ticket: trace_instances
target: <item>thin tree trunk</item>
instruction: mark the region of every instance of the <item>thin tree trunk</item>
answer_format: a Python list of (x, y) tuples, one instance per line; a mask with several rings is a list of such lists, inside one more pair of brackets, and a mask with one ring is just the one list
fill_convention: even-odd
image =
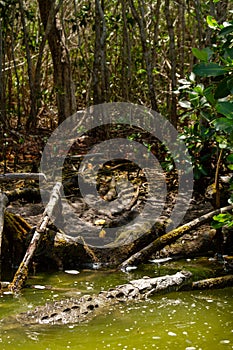
[[(41, 103), (41, 86), (40, 88), (41, 82), (41, 78), (42, 62), (45, 45), (48, 38), (48, 36), (52, 26), (52, 22), (56, 14), (59, 10), (62, 4), (63, 0), (60, 0), (56, 8), (51, 7), (49, 14), (48, 19), (43, 37), (39, 47), (38, 54), (38, 56), (35, 69), (35, 75), (33, 80), (34, 90), (36, 94), (36, 104), (37, 112), (39, 108)], [(36, 120), (34, 119), (29, 118), (27, 124), (27, 128), (29, 129), (31, 125), (35, 127), (36, 125)]]
[(217, 20), (220, 24), (227, 20), (228, 12), (228, 10), (229, 0), (222, 0), (215, 4), (216, 8)]
[[(203, 25), (203, 16), (201, 12), (201, 7), (200, 0), (194, 0), (194, 4), (196, 16), (197, 23), (198, 35), (198, 41), (199, 45), (198, 45), (200, 49), (202, 48), (203, 44), (203, 35), (202, 31)], [(209, 37), (209, 33), (210, 34), (209, 32), (207, 36)]]
[(149, 89), (149, 93), (151, 104), (152, 109), (158, 112), (158, 108), (154, 83), (153, 72), (152, 60), (151, 49), (150, 44), (147, 43), (148, 36), (146, 32), (146, 27), (144, 9), (144, 3), (143, 1), (139, 3), (139, 8), (140, 14), (137, 10), (134, 4), (134, 0), (130, 0), (130, 5), (133, 16), (135, 19), (139, 27), (141, 43), (142, 44), (143, 58), (145, 63), (147, 74), (147, 81)]
[(11, 48), (13, 61), (15, 77), (16, 79), (16, 87), (17, 105), (17, 114), (18, 118), (17, 122), (17, 126), (18, 128), (21, 124), (21, 109), (20, 92), (20, 82), (17, 67), (14, 50), (15, 46), (15, 43), (13, 29), (12, 27), (11, 34)]
[(153, 66), (156, 67), (158, 59), (157, 48), (158, 50), (159, 33), (160, 25), (159, 27), (160, 21), (160, 16), (161, 0), (158, 0), (156, 4), (156, 7), (153, 18), (154, 17), (155, 18), (154, 25), (154, 34), (153, 41), (152, 54), (152, 58)]
[(36, 121), (35, 120), (37, 114), (36, 99), (36, 93), (34, 88), (33, 77), (33, 65), (32, 63), (30, 51), (28, 39), (29, 37), (27, 28), (25, 18), (26, 17), (25, 12), (23, 0), (19, 0), (20, 9), (22, 25), (23, 27), (23, 32), (25, 45), (26, 51), (27, 66), (28, 72), (28, 76), (30, 92), (30, 117), (29, 115), (30, 120)]
[(171, 85), (170, 92), (171, 96), (169, 112), (170, 116), (170, 120), (174, 127), (177, 127), (177, 98), (174, 92), (176, 90), (177, 86), (177, 80), (176, 75), (177, 65), (176, 61), (177, 61), (176, 55), (175, 40), (175, 36), (173, 24), (170, 12), (170, 0), (165, 0), (165, 13), (170, 42), (169, 40), (169, 51), (171, 70)]
[(107, 31), (105, 19), (104, 14), (104, 1), (95, 0), (95, 50), (94, 54), (93, 75), (93, 100), (94, 104), (102, 103), (108, 101), (108, 93), (109, 95), (108, 86), (108, 75), (106, 61), (106, 43)]
[[(72, 72), (70, 59), (69, 52), (66, 46), (65, 39), (65, 34), (62, 26), (58, 19), (55, 15), (57, 10), (55, 8), (55, 0), (38, 0), (41, 18), (43, 23), (48, 40), (49, 45), (52, 57), (53, 63), (54, 73), (53, 71), (54, 79), (54, 88), (56, 92), (57, 100), (58, 112), (59, 124), (76, 111), (76, 101), (75, 97), (74, 84), (72, 78)], [(57, 8), (62, 4), (60, 2)]]
[(128, 27), (127, 22), (126, 12), (127, 10), (127, 4), (125, 0), (121, 0), (122, 15), (123, 21), (123, 36), (122, 41), (123, 39), (122, 48), (122, 77), (121, 75), (122, 83), (122, 97), (124, 101), (128, 101), (129, 99), (130, 94), (131, 76), (131, 51)]
[(2, 278), (2, 235), (4, 224), (4, 215), (6, 206), (8, 202), (8, 198), (7, 197), (4, 193), (0, 193), (0, 282)]
[(186, 5), (184, 0), (180, 0), (178, 11), (178, 26), (179, 26), (177, 35), (178, 37), (177, 42), (178, 40), (177, 47), (178, 45), (179, 63), (179, 72), (181, 77), (184, 78), (185, 76), (185, 36), (186, 24), (185, 15)]
[(5, 96), (5, 90), (4, 71), (4, 58), (3, 41), (3, 37), (2, 18), (0, 18), (0, 122), (2, 122), (4, 126), (6, 123), (6, 115)]

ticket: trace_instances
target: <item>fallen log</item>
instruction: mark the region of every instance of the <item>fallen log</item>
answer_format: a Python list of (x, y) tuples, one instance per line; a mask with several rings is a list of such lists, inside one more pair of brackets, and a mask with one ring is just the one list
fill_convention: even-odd
[(38, 188), (15, 188), (15, 189), (7, 191), (5, 191), (6, 194), (8, 198), (9, 202), (15, 201), (19, 199), (22, 199), (30, 203), (30, 202), (41, 201), (41, 196), (40, 189)]
[(217, 210), (212, 211), (177, 228), (159, 237), (142, 249), (131, 256), (120, 265), (120, 267), (123, 271), (128, 265), (137, 265), (145, 261), (154, 253), (160, 250), (167, 245), (172, 243), (179, 238), (192, 229), (195, 228), (208, 221), (214, 216), (231, 210), (233, 209), (233, 205), (230, 205)]
[(28, 267), (30, 262), (37, 247), (42, 234), (45, 233), (48, 224), (50, 220), (53, 216), (55, 211), (60, 204), (60, 192), (62, 184), (60, 183), (56, 183), (51, 193), (50, 199), (45, 209), (41, 219), (37, 226), (30, 243), (22, 261), (16, 273), (12, 282), (9, 286), (9, 290), (10, 290), (16, 293), (21, 289), (28, 275)]
[(131, 281), (126, 284), (117, 286), (106, 291), (102, 291), (96, 295), (85, 295), (77, 299), (73, 298), (54, 302), (38, 307), (34, 310), (19, 314), (16, 318), (22, 324), (28, 325), (33, 324), (65, 324), (81, 322), (90, 320), (95, 316), (106, 311), (113, 305), (122, 302), (144, 299), (157, 293), (176, 291), (188, 283), (192, 275), (190, 271), (181, 271), (173, 275), (169, 275), (153, 278), (145, 277), (141, 279)]
[(42, 173), (7, 173), (3, 174), (0, 174), (0, 183), (3, 182), (8, 182), (14, 180), (45, 180), (46, 182), (46, 176)]
[(212, 278), (202, 280), (198, 281), (192, 283), (192, 290), (196, 290), (213, 289), (218, 289), (233, 286), (233, 275), (227, 275), (223, 276)]

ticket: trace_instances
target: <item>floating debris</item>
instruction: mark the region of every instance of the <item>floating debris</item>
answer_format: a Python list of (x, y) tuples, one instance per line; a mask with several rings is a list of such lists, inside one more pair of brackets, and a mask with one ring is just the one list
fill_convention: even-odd
[(47, 288), (46, 287), (42, 285), (33, 285), (32, 288), (38, 289), (42, 290)]
[(80, 273), (79, 271), (75, 270), (65, 270), (64, 272), (68, 274), (71, 274), (76, 275)]
[(148, 261), (150, 262), (158, 264), (164, 263), (173, 259), (171, 257), (167, 257), (165, 258), (161, 258), (150, 260)]
[(6, 295), (12, 295), (14, 293), (11, 291), (4, 291), (3, 294)]
[(137, 266), (128, 266), (126, 267), (122, 269), (120, 269), (124, 272), (129, 272), (133, 270), (137, 269)]
[(177, 336), (177, 334), (173, 332), (169, 331), (168, 334), (170, 336)]

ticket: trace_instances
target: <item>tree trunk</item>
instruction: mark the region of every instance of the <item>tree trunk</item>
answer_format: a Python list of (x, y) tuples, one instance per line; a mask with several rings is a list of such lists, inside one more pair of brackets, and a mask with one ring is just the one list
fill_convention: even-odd
[(147, 74), (147, 79), (151, 104), (152, 109), (155, 111), (159, 111), (156, 98), (156, 94), (155, 90), (153, 74), (152, 55), (150, 44), (148, 42), (148, 36), (146, 30), (145, 16), (144, 9), (144, 3), (139, 2), (139, 10), (136, 9), (135, 5), (133, 0), (130, 0), (130, 5), (133, 16), (139, 27), (140, 33), (140, 37), (142, 46), (143, 58), (145, 63)]
[(94, 105), (109, 101), (108, 100), (108, 92), (109, 94), (108, 87), (109, 89), (108, 82), (108, 74), (106, 62), (106, 43), (107, 31), (105, 19), (104, 14), (104, 1), (95, 0), (95, 50), (94, 54), (93, 77), (93, 101)]
[(8, 202), (8, 200), (7, 196), (3, 193), (0, 192), (0, 280), (1, 282), (2, 268), (2, 236), (4, 224), (4, 215), (6, 206)]
[(170, 70), (170, 77), (171, 81), (170, 92), (169, 92), (171, 96), (170, 101), (169, 111), (170, 119), (171, 122), (176, 129), (177, 125), (177, 98), (174, 92), (176, 90), (177, 86), (176, 72), (177, 68), (176, 63), (176, 58), (175, 39), (175, 35), (174, 30), (173, 23), (170, 12), (170, 0), (165, 0), (165, 14), (167, 22), (167, 26), (169, 35), (170, 42), (169, 40), (169, 53), (171, 69)]
[(5, 88), (4, 69), (4, 49), (3, 30), (3, 22), (1, 18), (0, 19), (0, 121), (4, 126), (6, 123), (6, 114), (5, 95)]
[(121, 72), (122, 90), (122, 97), (124, 101), (129, 101), (130, 95), (130, 89), (132, 76), (131, 67), (131, 47), (129, 35), (129, 31), (127, 23), (127, 4), (125, 0), (121, 0), (122, 15), (123, 23), (122, 45), (122, 50), (121, 54), (122, 58), (122, 68)]
[[(45, 31), (48, 24), (50, 28), (48, 32), (48, 41), (52, 57), (54, 72), (53, 70), (54, 78), (54, 88), (56, 92), (57, 100), (59, 124), (74, 113), (76, 112), (76, 102), (75, 97), (74, 84), (72, 78), (72, 72), (70, 58), (68, 50), (66, 46), (65, 40), (66, 40), (64, 31), (62, 25), (56, 16), (53, 17), (48, 14), (55, 13), (55, 0), (38, 0), (41, 18), (45, 29)], [(49, 20), (51, 23), (47, 24)]]
[(30, 111), (29, 120), (34, 124), (35, 124), (37, 112), (37, 96), (33, 80), (33, 65), (30, 52), (29, 43), (29, 36), (25, 19), (25, 12), (23, 0), (19, 0), (21, 16), (21, 18), (23, 29), (24, 40), (26, 51), (27, 66), (28, 72), (28, 76), (30, 92)]

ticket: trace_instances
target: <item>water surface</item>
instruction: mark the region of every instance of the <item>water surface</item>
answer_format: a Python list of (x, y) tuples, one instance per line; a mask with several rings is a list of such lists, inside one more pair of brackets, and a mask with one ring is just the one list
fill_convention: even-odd
[[(28, 281), (28, 287), (23, 290), (20, 296), (4, 295), (0, 298), (0, 346), (1, 350), (30, 349), (37, 350), (75, 349), (79, 350), (126, 349), (134, 350), (149, 349), (187, 350), (202, 349), (233, 349), (233, 288), (227, 288), (219, 290), (205, 291), (175, 292), (167, 294), (154, 296), (148, 300), (115, 305), (112, 309), (107, 310), (97, 317), (88, 322), (74, 325), (48, 326), (50, 325), (23, 326), (13, 321), (9, 316), (30, 309), (37, 305), (43, 305), (48, 301), (85, 294), (91, 294), (118, 284), (125, 283), (131, 279), (139, 278), (146, 274), (152, 277), (164, 273), (177, 271), (177, 264), (171, 263), (159, 269), (154, 265), (146, 265), (142, 268), (127, 274), (122, 272), (81, 271), (79, 275), (70, 275), (63, 272), (47, 274), (42, 274), (32, 277)], [(41, 286), (51, 289), (37, 289)], [(205, 266), (201, 271), (205, 274)], [(194, 263), (192, 269), (197, 268)], [(35, 284), (37, 288), (31, 288)]]

